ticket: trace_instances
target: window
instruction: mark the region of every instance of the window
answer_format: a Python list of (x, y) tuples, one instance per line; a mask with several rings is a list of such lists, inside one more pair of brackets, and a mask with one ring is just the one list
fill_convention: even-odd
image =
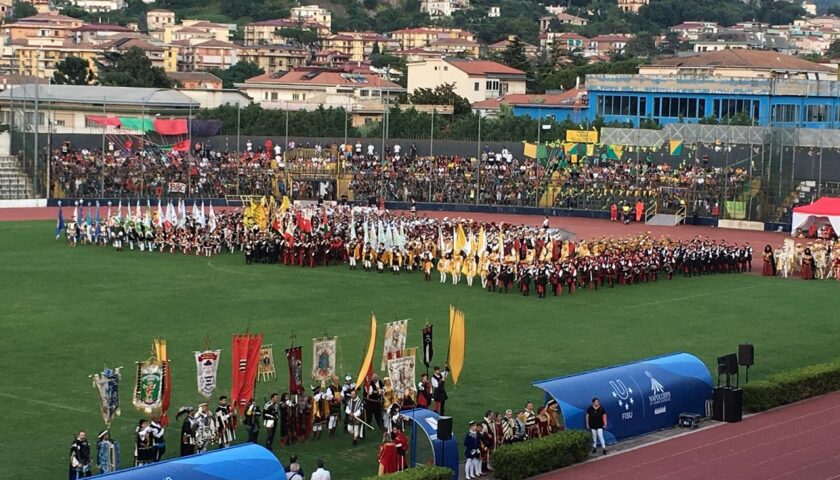
[(805, 113), (805, 122), (829, 122), (829, 107), (826, 105), (807, 105)]
[(497, 80), (487, 80), (486, 83), (486, 90), (491, 91), (498, 91), (500, 87), (500, 82)]
[(788, 123), (794, 123), (799, 121), (799, 105), (773, 105), (772, 118), (773, 122)]
[(381, 97), (382, 95), (382, 94), (381, 90), (371, 90), (371, 97)]
[(717, 99), (713, 101), (713, 111), (712, 116), (719, 119), (730, 118), (740, 114), (745, 114), (753, 119), (757, 119), (759, 115), (759, 102), (755, 100), (727, 99)]
[(474, 91), (479, 91), (479, 82), (474, 82)]
[(370, 93), (369, 90), (363, 89), (364, 90), (360, 90), (360, 97), (368, 97)]
[[(690, 98), (668, 97), (654, 98), (654, 105), (653, 116), (676, 118), (699, 118), (703, 116), (705, 109), (705, 103), (704, 99)], [(640, 115), (646, 115), (646, 109), (642, 106)]]
[(273, 101), (277, 101), (278, 97), (278, 94), (276, 92), (272, 92), (271, 95), (271, 100)]
[(444, 71), (448, 71), (448, 66), (444, 66), (443, 69)]

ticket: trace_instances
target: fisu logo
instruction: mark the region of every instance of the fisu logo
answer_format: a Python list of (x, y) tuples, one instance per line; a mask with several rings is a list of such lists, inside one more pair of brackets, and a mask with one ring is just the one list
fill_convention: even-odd
[(612, 395), (617, 401), (619, 409), (622, 411), (621, 418), (624, 420), (632, 419), (633, 413), (631, 409), (635, 402), (633, 398), (633, 392), (632, 388), (626, 386), (621, 379), (617, 379), (609, 382), (612, 389)]

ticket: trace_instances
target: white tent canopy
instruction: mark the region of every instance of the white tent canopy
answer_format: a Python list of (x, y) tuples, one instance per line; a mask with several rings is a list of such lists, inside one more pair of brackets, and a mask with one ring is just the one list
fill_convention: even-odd
[(810, 204), (793, 208), (792, 225), (792, 235), (798, 229), (803, 228), (807, 228), (814, 223), (830, 223), (835, 232), (840, 232), (840, 198), (823, 197)]

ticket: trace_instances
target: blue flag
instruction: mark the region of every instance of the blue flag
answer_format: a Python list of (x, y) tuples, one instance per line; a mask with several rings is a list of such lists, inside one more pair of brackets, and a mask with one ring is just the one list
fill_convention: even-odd
[(86, 218), (86, 222), (88, 226), (92, 225), (91, 207), (92, 206), (88, 205)]
[(60, 236), (61, 232), (65, 229), (65, 223), (63, 217), (63, 209), (59, 206), (57, 222), (56, 231), (55, 235), (57, 240)]

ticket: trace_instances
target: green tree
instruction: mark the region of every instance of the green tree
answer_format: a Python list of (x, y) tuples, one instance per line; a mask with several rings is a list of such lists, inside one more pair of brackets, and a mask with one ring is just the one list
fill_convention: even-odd
[(627, 42), (625, 49), (624, 56), (630, 58), (648, 58), (656, 55), (657, 51), (654, 39), (648, 32), (641, 32), (633, 39)]
[(37, 14), (37, 9), (30, 3), (22, 1), (14, 1), (12, 8), (12, 20), (33, 16)]
[(838, 56), (840, 56), (840, 40), (834, 40), (830, 45), (826, 53), (826, 56), (830, 58)]
[(283, 28), (278, 30), (278, 34), (283, 37), (292, 40), (292, 42), (300, 46), (309, 46), (315, 44), (318, 40), (318, 35), (316, 32), (309, 30), (297, 28)]
[(436, 86), (434, 89), (428, 88), (421, 88), (416, 90), (408, 96), (412, 104), (441, 105), (452, 105), (455, 116), (471, 112), (471, 105), (467, 99), (458, 95), (454, 90), (454, 84), (448, 83)]
[(252, 62), (239, 62), (238, 63), (224, 70), (216, 68), (210, 70), (211, 73), (219, 78), (223, 81), (223, 88), (235, 88), (234, 84), (244, 82), (245, 80), (265, 73), (265, 71)]
[(60, 85), (87, 85), (93, 82), (95, 78), (87, 60), (76, 56), (68, 56), (56, 65), (56, 69), (52, 78), (52, 83)]
[(162, 88), (171, 88), (174, 84), (167, 76), (162, 68), (153, 66), (150, 59), (146, 56), (143, 50), (137, 47), (132, 47), (123, 53), (105, 52), (103, 61), (97, 62), (99, 73), (99, 83), (103, 85), (116, 86)]
[(375, 55), (379, 55), (381, 52), (380, 47), (378, 41), (373, 44), (371, 51), (371, 56)]

